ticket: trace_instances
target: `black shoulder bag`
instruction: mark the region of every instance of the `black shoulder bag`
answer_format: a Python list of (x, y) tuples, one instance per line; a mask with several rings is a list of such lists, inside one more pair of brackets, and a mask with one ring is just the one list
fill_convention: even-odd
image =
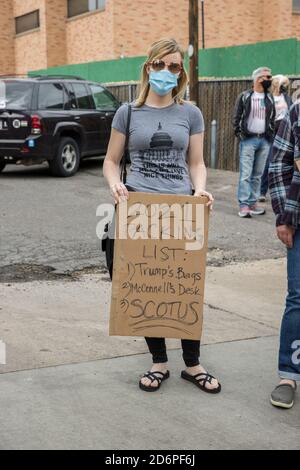
[[(115, 216), (112, 221), (106, 224), (104, 230), (104, 235), (102, 239), (101, 246), (103, 252), (105, 252), (106, 265), (110, 275), (111, 280), (112, 278), (113, 267), (114, 245), (114, 239), (112, 234), (111, 238), (109, 235), (114, 233)], [(125, 142), (124, 151), (120, 164), (121, 168), (121, 181), (126, 185), (127, 172), (126, 163), (130, 162), (129, 149), (128, 151), (129, 134), (131, 117), (131, 113), (132, 109), (130, 104), (128, 104), (128, 109), (126, 131), (126, 138)]]

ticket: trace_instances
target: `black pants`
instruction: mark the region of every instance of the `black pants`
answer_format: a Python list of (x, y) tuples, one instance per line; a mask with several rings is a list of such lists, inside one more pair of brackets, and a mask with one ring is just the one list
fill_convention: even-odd
[[(187, 367), (193, 367), (199, 365), (200, 347), (200, 341), (194, 340), (188, 340), (185, 339), (181, 340), (183, 353), (183, 359)], [(149, 348), (149, 350), (152, 355), (153, 363), (163, 363), (168, 361), (165, 339), (163, 338), (152, 338), (146, 337), (145, 339)]]

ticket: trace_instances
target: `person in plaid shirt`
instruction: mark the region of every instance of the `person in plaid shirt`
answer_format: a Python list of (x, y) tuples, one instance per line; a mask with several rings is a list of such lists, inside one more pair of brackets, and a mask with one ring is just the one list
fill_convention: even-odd
[(276, 216), (277, 237), (287, 246), (287, 260), (288, 292), (286, 300), (286, 306), (281, 326), (279, 357), (279, 372), (280, 382), (271, 394), (271, 403), (282, 408), (289, 408), (293, 406), (296, 387), (296, 382), (300, 380), (300, 148), (299, 144), (300, 132), (300, 103), (295, 103), (282, 121), (273, 144), (272, 155), (269, 171), (269, 183), (272, 206)]

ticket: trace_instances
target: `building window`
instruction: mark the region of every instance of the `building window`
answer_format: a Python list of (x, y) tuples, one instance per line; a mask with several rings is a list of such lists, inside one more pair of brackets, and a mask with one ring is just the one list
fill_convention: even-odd
[(105, 0), (68, 0), (68, 17), (71, 17), (79, 15), (88, 12), (97, 10), (101, 10), (105, 9)]
[(299, 12), (300, 14), (300, 0), (293, 0), (292, 5), (293, 12)]
[(39, 15), (39, 10), (36, 10), (29, 13), (15, 18), (15, 22), (16, 34), (18, 34), (31, 30), (38, 28), (39, 28), (40, 24)]

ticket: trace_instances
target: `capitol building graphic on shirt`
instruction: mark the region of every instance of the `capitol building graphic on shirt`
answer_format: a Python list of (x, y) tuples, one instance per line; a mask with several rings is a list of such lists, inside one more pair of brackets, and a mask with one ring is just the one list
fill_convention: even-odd
[(150, 148), (169, 148), (173, 147), (173, 142), (170, 135), (167, 133), (162, 131), (162, 126), (160, 122), (156, 133), (154, 133), (151, 139), (150, 146)]
[(138, 171), (143, 174), (143, 176), (150, 178), (156, 178), (158, 175), (164, 179), (174, 180), (183, 179), (182, 175), (184, 171), (181, 166), (176, 163), (184, 158), (183, 149), (175, 148), (173, 146), (174, 142), (169, 134), (163, 130), (161, 122), (159, 122), (157, 130), (152, 136), (149, 148), (139, 152), (141, 166)]

